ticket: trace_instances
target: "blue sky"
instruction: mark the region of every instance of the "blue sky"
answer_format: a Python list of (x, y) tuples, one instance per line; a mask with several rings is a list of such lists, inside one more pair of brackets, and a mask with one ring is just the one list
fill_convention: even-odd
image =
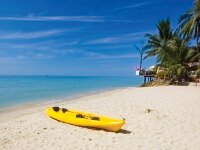
[[(116, 0), (27, 0), (0, 0), (0, 74), (23, 75), (43, 75), (47, 74), (54, 75), (65, 75), (118, 76), (130, 76), (134, 74), (134, 69), (139, 63), (139, 57), (133, 45), (140, 45), (145, 42), (144, 34), (148, 33), (156, 33), (156, 23), (160, 20), (168, 17), (171, 19), (173, 27), (176, 27), (177, 21), (179, 16), (192, 6), (192, 1), (188, 0)], [(144, 61), (144, 66), (148, 67), (156, 63), (154, 59), (148, 59)]]

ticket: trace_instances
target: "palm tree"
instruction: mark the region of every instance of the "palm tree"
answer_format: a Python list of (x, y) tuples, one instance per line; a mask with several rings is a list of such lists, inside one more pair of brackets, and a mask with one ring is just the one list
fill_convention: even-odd
[(200, 54), (195, 47), (190, 47), (190, 52), (189, 50), (188, 56), (189, 62), (197, 62), (200, 56)]
[(180, 64), (184, 66), (187, 65), (192, 56), (191, 55), (192, 51), (193, 53), (193, 49), (189, 47), (189, 40), (187, 39), (183, 39), (178, 36), (174, 36), (169, 42), (168, 49), (168, 53), (169, 51), (168, 55), (169, 57), (167, 58), (170, 66), (177, 64)]
[(181, 16), (179, 20), (179, 24), (178, 31), (180, 31), (180, 33), (182, 33), (184, 37), (189, 36), (187, 37), (192, 37), (196, 39), (196, 47), (197, 55), (194, 57), (198, 57), (199, 64), (200, 62), (200, 51), (198, 47), (199, 40), (200, 26), (200, 0), (194, 0), (194, 4), (193, 8), (190, 8), (186, 13)]
[(171, 38), (169, 45), (169, 49), (170, 53), (168, 58), (165, 63), (167, 64), (171, 75), (173, 76), (176, 75), (179, 79), (179, 80), (184, 78), (188, 75), (186, 74), (188, 67), (188, 61), (189, 63), (191, 56), (191, 52), (194, 50), (189, 47), (189, 40), (187, 39), (183, 39), (178, 36), (174, 36), (172, 40)]
[(182, 79), (186, 79), (187, 77), (188, 61), (189, 61), (191, 56), (190, 54), (192, 49), (188, 46), (189, 41), (185, 39), (183, 39), (178, 36), (174, 36), (173, 38), (169, 40), (167, 50), (165, 53), (167, 54), (161, 53), (165, 55), (160, 63), (162, 67), (165, 67), (165, 71), (162, 72), (162, 75), (164, 72), (164, 76), (167, 76), (171, 78), (176, 77), (181, 81)]
[(190, 38), (186, 37), (183, 38), (182, 36), (176, 33), (175, 34), (171, 28), (171, 27), (169, 19), (167, 19), (159, 22), (157, 26), (158, 30), (158, 34), (153, 35), (149, 34), (145, 35), (148, 37), (148, 42), (146, 46), (147, 50), (148, 48), (147, 55), (144, 57), (146, 58), (150, 56), (156, 56), (159, 63), (162, 67), (166, 68), (166, 73), (171, 75), (169, 76), (173, 77), (175, 75), (181, 79), (186, 77), (186, 71), (188, 67), (188, 63), (190, 59), (194, 56), (194, 49), (190, 48), (189, 46), (189, 42)]
[(165, 58), (169, 56), (168, 55), (167, 51), (168, 51), (169, 40), (172, 39), (174, 34), (171, 28), (171, 24), (169, 18), (165, 20), (162, 20), (157, 24), (158, 34), (153, 34), (155, 35), (150, 34), (146, 34), (147, 39), (148, 37), (148, 42), (146, 46), (144, 47), (149, 50), (145, 53), (148, 54), (143, 58), (146, 59), (146, 58), (151, 56), (155, 56), (157, 57), (157, 61), (162, 63), (163, 62), (162, 60), (167, 59)]

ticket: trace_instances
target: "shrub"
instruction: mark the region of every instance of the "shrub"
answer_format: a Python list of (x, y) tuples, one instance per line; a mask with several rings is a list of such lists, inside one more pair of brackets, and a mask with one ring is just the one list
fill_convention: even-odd
[(186, 77), (186, 72), (187, 72), (185, 67), (182, 66), (177, 69), (177, 74), (176, 74), (179, 79), (182, 79)]
[(164, 79), (164, 71), (161, 71), (157, 73), (157, 77), (160, 79)]
[(165, 79), (170, 77), (170, 75), (169, 71), (166, 70), (164, 71), (164, 70), (157, 73), (157, 77), (160, 79)]
[(196, 77), (200, 77), (200, 69), (199, 69), (197, 71), (196, 69), (195, 75), (196, 73)]

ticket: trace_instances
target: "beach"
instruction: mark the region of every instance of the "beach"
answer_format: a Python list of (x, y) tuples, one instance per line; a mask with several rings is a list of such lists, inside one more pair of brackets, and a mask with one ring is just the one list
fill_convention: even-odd
[[(155, 150), (166, 149), (171, 149), (180, 150), (185, 149), (196, 150), (200, 149), (200, 88), (193, 86), (164, 86), (162, 87), (157, 87), (137, 88), (133, 87), (118, 89), (90, 95), (82, 96), (73, 100), (31, 105), (26, 105), (10, 109), (0, 111), (0, 149), (3, 150), (11, 149), (15, 150), (18, 149), (22, 150), (31, 149), (63, 149), (72, 150), (76, 149), (89, 150), (113, 150), (122, 149), (126, 150), (139, 149), (151, 149)], [(72, 109), (72, 108), (84, 111), (91, 112), (108, 116), (115, 118), (126, 118), (126, 123), (119, 132), (109, 132), (102, 130), (98, 130), (79, 127), (59, 122), (50, 118), (45, 113), (45, 109), (49, 106), (57, 106)]]

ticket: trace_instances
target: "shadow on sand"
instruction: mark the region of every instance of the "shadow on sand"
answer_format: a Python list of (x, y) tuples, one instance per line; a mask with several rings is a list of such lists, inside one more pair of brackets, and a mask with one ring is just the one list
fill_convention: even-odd
[(119, 133), (126, 134), (131, 134), (132, 132), (128, 130), (122, 129), (119, 131), (115, 133)]
[(78, 126), (82, 128), (86, 128), (92, 130), (99, 131), (103, 131), (111, 133), (122, 134), (130, 134), (133, 132), (123, 129), (118, 130), (120, 131), (115, 132), (102, 129), (90, 127), (86, 127)]
[[(114, 133), (121, 134), (119, 133), (124, 134), (131, 134), (132, 132), (124, 129), (120, 129), (118, 132), (114, 132), (102, 129), (90, 127), (78, 126), (77, 127), (90, 129), (91, 130), (102, 131)], [(54, 118), (52, 118), (52, 119), (62, 123), (67, 124)], [(71, 126), (75, 126), (77, 125), (73, 125)], [(67, 125), (72, 125), (70, 124), (69, 124)]]

